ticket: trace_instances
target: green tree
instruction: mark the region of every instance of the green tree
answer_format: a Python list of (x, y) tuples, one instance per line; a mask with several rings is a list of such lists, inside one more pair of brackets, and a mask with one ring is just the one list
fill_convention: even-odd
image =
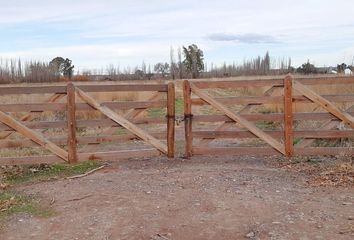
[(61, 67), (65, 60), (65, 59), (61, 57), (57, 57), (53, 59), (52, 59), (49, 64), (49, 65), (53, 71), (54, 71), (57, 76), (60, 76), (61, 74)]
[(307, 62), (303, 64), (298, 68), (297, 67), (297, 71), (298, 73), (309, 74), (315, 74), (317, 73), (317, 69), (314, 65), (309, 62), (309, 59)]
[(204, 62), (203, 56), (204, 58), (203, 51), (199, 49), (197, 45), (193, 44), (187, 47), (187, 48), (183, 46), (183, 53), (185, 58), (183, 62), (183, 63), (187, 70), (192, 76), (193, 80), (194, 79), (198, 77), (200, 72), (204, 70)]
[(71, 60), (67, 58), (65, 59), (61, 57), (57, 57), (51, 60), (53, 61), (50, 62), (50, 66), (55, 73), (55, 74), (59, 76), (62, 74), (62, 75), (71, 79), (71, 78), (73, 74), (74, 65), (72, 65), (72, 60)]
[(66, 58), (62, 66), (62, 71), (64, 76), (68, 77), (70, 80), (73, 74), (74, 65), (72, 65), (72, 60), (71, 60), (67, 58)]

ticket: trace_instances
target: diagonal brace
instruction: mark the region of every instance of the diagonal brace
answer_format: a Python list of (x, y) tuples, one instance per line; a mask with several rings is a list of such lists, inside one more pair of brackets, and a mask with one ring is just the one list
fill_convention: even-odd
[(283, 145), (275, 139), (257, 127), (252, 123), (242, 117), (238, 114), (236, 114), (225, 106), (216, 100), (211, 97), (207, 94), (198, 88), (192, 83), (190, 83), (190, 85), (192, 92), (199, 96), (202, 99), (217, 109), (222, 112), (231, 119), (237, 122), (241, 125), (246, 128), (256, 136), (266, 142), (278, 151), (285, 155), (285, 150)]
[(156, 148), (160, 151), (165, 154), (167, 154), (167, 146), (151, 135), (145, 131), (135, 125), (120, 115), (109, 108), (103, 105), (102, 105), (86, 93), (80, 89), (76, 87), (76, 92), (80, 98), (93, 108), (99, 111), (109, 118), (116, 122), (143, 140)]
[(41, 134), (30, 129), (4, 112), (0, 111), (0, 122), (1, 122), (7, 125), (24, 136), (30, 139), (41, 146), (47, 149), (64, 160), (68, 162), (68, 154), (66, 151), (47, 139)]

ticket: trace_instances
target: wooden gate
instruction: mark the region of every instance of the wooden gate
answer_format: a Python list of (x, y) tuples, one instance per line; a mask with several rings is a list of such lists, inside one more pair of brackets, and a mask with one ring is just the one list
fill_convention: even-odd
[[(226, 81), (184, 81), (185, 142), (185, 153), (187, 157), (194, 155), (218, 155), (222, 154), (235, 155), (284, 155), (290, 157), (294, 155), (334, 155), (342, 153), (353, 155), (354, 123), (353, 111), (354, 97), (354, 77), (341, 77), (299, 78), (295, 80), (289, 75), (282, 79), (269, 79)], [(329, 146), (323, 146), (314, 143), (319, 139), (345, 139), (346, 147), (339, 144)], [(347, 93), (326, 94), (322, 96), (309, 86), (324, 88), (327, 92), (334, 89), (333, 86), (341, 86)], [(299, 109), (297, 104), (319, 105), (311, 108), (310, 112)], [(301, 123), (306, 120), (310, 120), (313, 125), (310, 129), (301, 129)], [(338, 106), (338, 102), (351, 105), (346, 112)], [(346, 128), (334, 129), (341, 122), (345, 123)], [(213, 110), (202, 107), (211, 106)], [(321, 112), (318, 107), (323, 107)]]
[[(167, 84), (74, 84), (70, 83), (66, 85), (30, 86), (6, 86), (0, 87), (1, 100), (0, 109), (0, 165), (15, 164), (49, 163), (64, 161), (70, 163), (86, 160), (115, 160), (125, 158), (144, 157), (163, 154), (171, 158), (174, 157), (174, 121), (175, 115), (174, 96), (175, 92), (173, 83)], [(149, 114), (149, 109), (156, 109), (162, 113), (156, 116)], [(120, 99), (123, 95), (126, 99)], [(144, 97), (149, 99), (140, 100)], [(138, 96), (138, 100), (133, 98)]]

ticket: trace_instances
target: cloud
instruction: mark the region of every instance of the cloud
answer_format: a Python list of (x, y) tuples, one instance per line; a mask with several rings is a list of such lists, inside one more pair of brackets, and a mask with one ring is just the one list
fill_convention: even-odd
[(207, 35), (207, 39), (211, 40), (212, 41), (228, 41), (245, 43), (250, 44), (269, 43), (267, 44), (275, 43), (279, 43), (279, 41), (274, 37), (270, 35), (256, 34), (257, 33), (238, 34), (218, 33), (215, 33)]
[[(120, 0), (75, 0), (50, 1), (46, 0), (17, 0), (15, 1), (3, 1), (0, 10), (0, 27), (2, 34), (0, 41), (0, 57), (10, 57), (48, 60), (58, 55), (71, 58), (76, 66), (89, 66), (98, 67), (117, 62), (122, 66), (141, 64), (142, 60), (149, 62), (169, 61), (170, 46), (174, 47), (176, 53), (179, 46), (195, 43), (204, 50), (206, 61), (217, 63), (240, 61), (245, 58), (253, 57), (268, 51), (273, 57), (292, 56), (299, 64), (312, 57), (320, 64), (327, 64), (354, 55), (354, 51), (348, 48), (353, 46), (354, 33), (352, 7), (339, 7), (352, 5), (353, 0), (337, 0), (338, 4), (334, 7), (331, 0), (300, 0), (298, 4), (293, 4), (294, 0), (260, 0), (250, 1), (236, 0), (206, 1), (186, 0), (173, 1), (153, 0), (149, 1), (141, 0), (128, 1)], [(330, 56), (323, 56), (332, 50), (336, 51)]]

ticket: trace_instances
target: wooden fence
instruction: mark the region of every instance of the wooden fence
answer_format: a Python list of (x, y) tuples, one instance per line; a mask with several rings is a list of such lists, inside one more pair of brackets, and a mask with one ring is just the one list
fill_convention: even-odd
[[(160, 155), (166, 155), (170, 158), (174, 158), (175, 122), (175, 88), (173, 83), (165, 84), (74, 84), (70, 83), (66, 85), (0, 86), (0, 165), (12, 164), (65, 162), (72, 163), (85, 160), (109, 160)], [(187, 157), (194, 155), (284, 155), (289, 157), (296, 155), (332, 155), (343, 154), (354, 155), (353, 145), (354, 133), (354, 77), (336, 77), (294, 78), (290, 75), (283, 79), (268, 79), (225, 81), (183, 81), (185, 137), (185, 153)], [(120, 95), (129, 92), (139, 95), (139, 99), (119, 99)], [(98, 94), (104, 95), (109, 93), (118, 95), (117, 99), (104, 100)]]
[[(1, 102), (0, 107), (0, 165), (32, 163), (48, 163), (64, 161), (70, 163), (74, 163), (84, 160), (102, 160), (141, 157), (164, 154), (170, 158), (174, 157), (174, 131), (175, 105), (174, 101), (175, 95), (174, 84), (132, 84), (128, 85), (114, 84), (105, 85), (91, 84), (74, 84), (70, 83), (66, 85), (46, 86), (8, 86), (0, 87)], [(135, 93), (148, 92), (148, 99), (143, 101), (132, 100), (126, 101), (117, 101), (99, 102), (97, 94), (118, 93), (131, 92)], [(163, 109), (164, 116), (149, 116), (146, 112), (153, 108)], [(96, 117), (92, 118), (79, 117), (91, 112)], [(45, 99), (44, 102), (38, 102), (38, 99)]]
[[(184, 81), (185, 149), (186, 156), (199, 155), (282, 155), (290, 157), (294, 155), (327, 155), (348, 154), (353, 156), (354, 122), (354, 77), (336, 77), (302, 78), (293, 79), (289, 74), (285, 79), (268, 79), (229, 81)], [(319, 94), (315, 88), (323, 88), (328, 92), (337, 89), (340, 85), (343, 92), (339, 94)], [(298, 106), (310, 106), (311, 110), (303, 111)], [(352, 91), (344, 92), (349, 87)], [(262, 96), (256, 93), (251, 92), (262, 92)], [(268, 110), (274, 108), (275, 106), (278, 110)]]

